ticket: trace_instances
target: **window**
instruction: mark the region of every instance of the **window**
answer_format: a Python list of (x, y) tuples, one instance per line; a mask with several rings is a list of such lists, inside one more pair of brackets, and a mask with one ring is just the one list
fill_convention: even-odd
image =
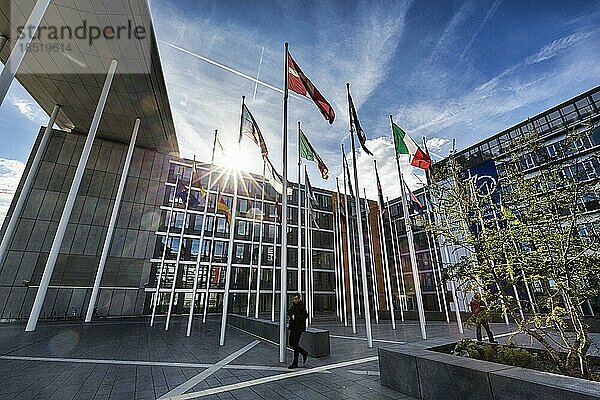
[(219, 237), (223, 237), (229, 234), (229, 225), (227, 222), (225, 217), (218, 216), (216, 220), (216, 224), (215, 235)]
[(216, 241), (214, 242), (213, 257), (213, 261), (216, 262), (226, 262), (227, 260), (227, 254), (228, 242)]

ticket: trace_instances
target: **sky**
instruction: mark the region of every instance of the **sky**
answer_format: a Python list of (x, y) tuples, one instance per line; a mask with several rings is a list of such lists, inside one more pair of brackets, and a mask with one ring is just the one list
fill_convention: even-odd
[[(376, 195), (373, 160), (377, 160), (384, 196), (399, 197), (400, 188), (390, 131), (389, 114), (419, 144), (425, 136), (434, 161), (446, 156), (454, 140), (458, 151), (600, 84), (600, 1), (484, 0), (460, 1), (227, 1), (149, 0), (181, 155), (209, 162), (214, 129), (219, 129), (219, 137), (226, 149), (236, 149), (242, 95), (265, 137), (274, 166), (281, 172), (284, 65), (284, 42), (289, 42), (291, 55), (337, 112), (335, 122), (329, 126), (311, 100), (295, 95), (290, 96), (288, 121), (289, 139), (288, 160), (290, 181), (297, 181), (297, 121), (331, 170), (329, 180), (323, 181), (314, 164), (307, 165), (313, 186), (335, 189), (335, 176), (341, 176), (341, 142), (350, 157), (346, 83), (350, 83), (351, 93), (373, 157), (358, 150), (359, 184), (373, 200)], [(16, 81), (0, 109), (0, 222), (3, 218), (40, 126), (49, 118)], [(237, 166), (258, 173), (263, 169), (259, 149), (247, 139), (243, 139), (241, 153), (221, 158), (221, 162), (236, 162)], [(414, 189), (423, 184), (422, 174), (403, 155), (399, 162), (408, 185)]]

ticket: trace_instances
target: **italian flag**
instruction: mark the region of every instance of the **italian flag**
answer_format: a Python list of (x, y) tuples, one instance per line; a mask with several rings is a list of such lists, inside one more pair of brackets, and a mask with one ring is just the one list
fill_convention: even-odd
[(430, 157), (410, 138), (406, 132), (402, 130), (399, 126), (392, 122), (392, 128), (396, 152), (398, 155), (403, 154), (408, 154), (410, 157), (410, 165), (421, 168), (425, 170), (429, 169), (431, 162)]

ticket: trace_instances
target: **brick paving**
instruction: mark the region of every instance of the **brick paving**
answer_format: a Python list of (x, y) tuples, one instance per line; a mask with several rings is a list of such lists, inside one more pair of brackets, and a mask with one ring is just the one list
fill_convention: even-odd
[[(190, 337), (185, 336), (186, 318), (174, 317), (168, 331), (164, 331), (164, 320), (159, 319), (153, 328), (145, 318), (100, 320), (89, 324), (72, 321), (38, 324), (36, 332), (24, 333), (24, 324), (0, 324), (0, 399), (157, 399), (258, 339), (233, 327), (228, 327), (225, 346), (219, 346), (220, 320), (216, 317), (209, 318), (205, 324), (197, 323)], [(296, 370), (287, 370), (287, 364), (278, 363), (278, 348), (275, 344), (262, 340), (226, 365), (203, 374), (209, 374), (182, 396), (175, 395), (173, 399), (191, 398), (218, 399), (409, 399), (405, 395), (383, 387), (379, 383), (377, 360), (344, 365), (335, 369), (328, 366), (376, 356), (377, 348), (397, 342), (417, 342), (421, 340), (417, 321), (398, 322), (396, 331), (392, 331), (388, 320), (373, 326), (374, 348), (369, 349), (364, 339), (364, 325), (357, 323), (357, 335), (338, 321), (321, 321), (314, 325), (331, 331), (331, 356), (308, 360), (307, 364)], [(455, 325), (442, 322), (429, 322), (427, 329), (430, 341), (456, 339), (461, 337)], [(494, 332), (501, 333), (510, 331), (510, 327), (499, 324), (493, 326)], [(474, 337), (474, 331), (465, 331), (465, 336)], [(288, 351), (288, 364), (293, 354)]]

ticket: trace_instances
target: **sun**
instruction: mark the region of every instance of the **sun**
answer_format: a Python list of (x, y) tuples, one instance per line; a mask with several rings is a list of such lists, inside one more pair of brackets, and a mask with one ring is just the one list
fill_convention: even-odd
[(224, 149), (226, 150), (216, 157), (216, 163), (222, 167), (228, 169), (232, 171), (245, 171), (249, 170), (252, 162), (252, 159), (248, 149), (243, 146), (235, 144)]

